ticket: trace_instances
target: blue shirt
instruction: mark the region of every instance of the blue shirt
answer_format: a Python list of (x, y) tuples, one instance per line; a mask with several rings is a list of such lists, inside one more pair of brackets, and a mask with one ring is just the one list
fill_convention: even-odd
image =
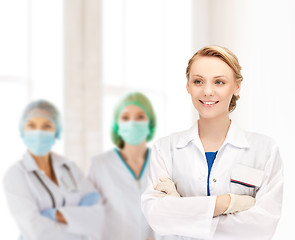
[(215, 159), (218, 151), (214, 152), (205, 152), (206, 157), (207, 161), (208, 169), (207, 187), (207, 195), (210, 196), (209, 181), (211, 170)]

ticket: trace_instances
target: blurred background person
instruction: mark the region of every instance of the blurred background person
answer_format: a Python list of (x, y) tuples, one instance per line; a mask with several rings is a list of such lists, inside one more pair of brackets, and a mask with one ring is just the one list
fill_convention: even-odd
[(93, 232), (97, 230), (96, 224), (102, 212), (99, 203), (99, 195), (92, 185), (83, 175), (81, 171), (75, 164), (64, 157), (51, 151), (52, 146), (55, 144), (56, 139), (60, 139), (62, 130), (61, 117), (56, 107), (47, 101), (43, 100), (38, 100), (30, 103), (24, 110), (20, 123), (19, 128), (22, 139), (28, 150), (19, 161), (12, 166), (6, 173), (4, 179), (4, 187), (8, 205), (11, 213), (18, 226), (21, 233), (20, 239), (27, 240), (50, 240), (54, 239), (59, 240), (87, 240)]
[(146, 143), (154, 137), (156, 125), (156, 117), (151, 104), (147, 97), (141, 93), (135, 92), (127, 95), (120, 101), (115, 109), (114, 113), (112, 129), (112, 141), (117, 147), (100, 155), (94, 157), (91, 162), (89, 173), (90, 180), (101, 194), (103, 201), (103, 206), (105, 211), (104, 216), (103, 225), (97, 227), (101, 230), (94, 239), (125, 240), (141, 240), (154, 239), (154, 233), (148, 225), (141, 211), (140, 204), (140, 198), (147, 185), (147, 179), (150, 151)]

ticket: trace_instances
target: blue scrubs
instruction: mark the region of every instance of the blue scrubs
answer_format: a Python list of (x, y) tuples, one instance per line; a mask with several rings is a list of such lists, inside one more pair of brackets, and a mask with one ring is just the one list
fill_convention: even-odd
[(209, 182), (211, 170), (212, 167), (218, 151), (214, 152), (205, 152), (206, 157), (207, 161), (208, 169), (207, 187), (207, 196), (210, 196)]

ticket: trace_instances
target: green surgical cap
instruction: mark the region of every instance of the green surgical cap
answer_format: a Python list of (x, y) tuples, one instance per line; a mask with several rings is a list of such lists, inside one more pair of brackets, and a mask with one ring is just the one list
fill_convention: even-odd
[(24, 127), (27, 121), (32, 118), (37, 116), (46, 118), (54, 124), (56, 130), (55, 137), (58, 139), (60, 139), (62, 128), (60, 113), (59, 112), (55, 106), (49, 102), (45, 100), (35, 100), (37, 101), (33, 101), (27, 105), (23, 113), (19, 124), (19, 128), (21, 137), (25, 136), (24, 135)]
[(130, 93), (122, 98), (117, 105), (114, 111), (112, 128), (111, 133), (111, 137), (113, 142), (117, 147), (121, 148), (124, 146), (124, 142), (122, 138), (119, 136), (118, 131), (119, 130), (118, 123), (119, 118), (120, 114), (125, 107), (129, 105), (135, 105), (141, 108), (146, 114), (149, 120), (149, 135), (148, 135), (146, 140), (149, 141), (153, 138), (155, 132), (156, 126), (156, 117), (152, 106), (151, 103), (147, 97), (143, 94), (139, 92), (132, 92), (134, 93)]

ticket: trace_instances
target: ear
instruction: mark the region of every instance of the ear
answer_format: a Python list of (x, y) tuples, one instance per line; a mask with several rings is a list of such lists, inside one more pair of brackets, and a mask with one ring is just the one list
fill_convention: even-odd
[(186, 89), (188, 93), (190, 93), (189, 88), (189, 80), (187, 80)]
[(241, 85), (241, 81), (240, 81), (236, 83), (236, 86), (234, 94), (236, 96), (238, 96), (240, 92)]

